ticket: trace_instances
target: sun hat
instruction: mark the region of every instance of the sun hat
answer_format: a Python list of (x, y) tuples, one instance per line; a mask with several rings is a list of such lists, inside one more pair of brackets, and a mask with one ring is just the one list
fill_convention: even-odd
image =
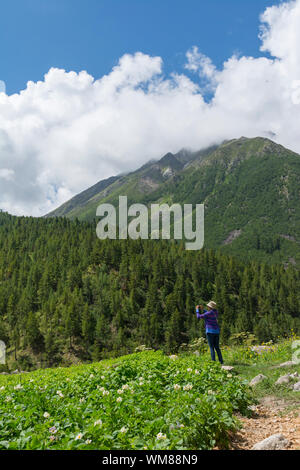
[(210, 301), (207, 305), (208, 307), (212, 309), (216, 309), (217, 306), (215, 302), (214, 301)]

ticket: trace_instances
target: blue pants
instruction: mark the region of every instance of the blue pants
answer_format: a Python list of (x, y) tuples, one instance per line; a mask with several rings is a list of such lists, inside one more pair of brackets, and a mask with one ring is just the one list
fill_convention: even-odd
[(219, 345), (219, 334), (211, 333), (206, 333), (207, 338), (210, 349), (211, 357), (214, 362), (215, 360), (215, 351), (217, 352), (218, 358), (221, 364), (223, 364), (223, 360), (221, 352)]

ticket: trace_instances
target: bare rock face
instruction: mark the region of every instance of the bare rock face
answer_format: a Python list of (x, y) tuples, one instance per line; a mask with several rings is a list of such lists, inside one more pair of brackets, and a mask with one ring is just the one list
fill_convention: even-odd
[(254, 445), (252, 449), (253, 450), (281, 450), (286, 449), (289, 445), (290, 444), (288, 440), (281, 434), (275, 434)]
[(227, 238), (223, 243), (223, 245), (228, 245), (230, 244), (237, 238), (242, 234), (242, 230), (238, 229), (239, 230), (234, 230), (229, 234)]
[(268, 378), (262, 374), (260, 374), (258, 375), (252, 379), (249, 385), (251, 386), (255, 386), (256, 385), (264, 380), (265, 380)]

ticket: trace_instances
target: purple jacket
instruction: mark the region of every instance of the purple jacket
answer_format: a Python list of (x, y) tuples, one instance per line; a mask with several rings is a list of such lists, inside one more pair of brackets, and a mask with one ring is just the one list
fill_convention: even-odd
[(214, 309), (207, 311), (206, 310), (204, 314), (199, 314), (199, 310), (197, 307), (196, 312), (196, 314), (198, 319), (204, 319), (205, 321), (206, 333), (210, 333), (219, 334), (220, 332), (220, 328), (218, 324), (217, 317), (218, 319), (218, 311)]

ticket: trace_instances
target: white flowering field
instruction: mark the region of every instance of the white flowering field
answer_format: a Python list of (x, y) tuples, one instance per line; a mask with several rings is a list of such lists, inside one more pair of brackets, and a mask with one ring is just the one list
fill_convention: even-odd
[(219, 363), (203, 362), (203, 358), (192, 355), (181, 357), (164, 355), (160, 352), (146, 351), (121, 358), (117, 360), (68, 368), (41, 370), (32, 373), (0, 377), (0, 449), (165, 449), (211, 449), (217, 444), (226, 444), (228, 431), (234, 430), (238, 424), (233, 412), (246, 414), (251, 401), (247, 385), (236, 376), (221, 369)]

